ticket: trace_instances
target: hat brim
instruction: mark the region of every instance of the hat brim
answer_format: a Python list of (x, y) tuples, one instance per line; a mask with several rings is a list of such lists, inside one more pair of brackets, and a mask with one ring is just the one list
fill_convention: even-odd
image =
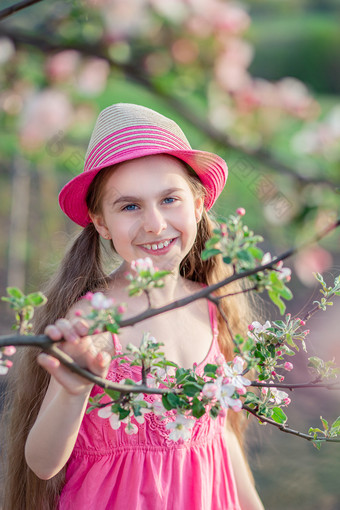
[(112, 160), (109, 158), (102, 164), (94, 168), (85, 171), (81, 174), (75, 177), (64, 186), (59, 195), (59, 203), (61, 208), (68, 217), (80, 226), (84, 227), (91, 223), (86, 202), (86, 198), (89, 187), (94, 178), (100, 170), (109, 166), (130, 160), (150, 155), (165, 154), (173, 156), (181, 160), (190, 166), (197, 175), (203, 184), (206, 190), (205, 203), (205, 207), (208, 211), (212, 207), (223, 188), (227, 178), (228, 170), (226, 162), (221, 158), (215, 154), (206, 151), (184, 150), (163, 150), (158, 147), (152, 148), (142, 148), (137, 152), (135, 147), (131, 154), (131, 158), (126, 152), (120, 156), (117, 154), (113, 155)]

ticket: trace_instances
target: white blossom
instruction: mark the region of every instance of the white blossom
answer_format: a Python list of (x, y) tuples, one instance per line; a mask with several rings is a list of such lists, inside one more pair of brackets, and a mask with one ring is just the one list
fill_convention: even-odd
[(181, 414), (177, 414), (175, 421), (170, 422), (166, 424), (166, 428), (172, 430), (168, 438), (174, 441), (177, 441), (182, 438), (185, 442), (191, 438), (191, 430), (195, 423), (193, 419), (187, 418)]

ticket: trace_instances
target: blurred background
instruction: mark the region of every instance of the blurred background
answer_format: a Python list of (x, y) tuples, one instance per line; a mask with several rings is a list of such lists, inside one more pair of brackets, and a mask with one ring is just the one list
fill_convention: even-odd
[[(339, 215), (340, 157), (340, 5), (338, 0), (248, 0), (241, 3), (224, 0), (48, 0), (32, 2), (24, 9), (10, 13), (15, 0), (1, 0), (0, 16), (0, 295), (5, 295), (6, 285), (17, 286), (28, 292), (38, 290), (55, 269), (67, 245), (78, 229), (58, 209), (58, 193), (63, 184), (82, 170), (85, 151), (97, 115), (102, 108), (117, 102), (134, 102), (153, 108), (178, 122), (194, 148), (216, 152), (227, 160), (229, 167), (228, 184), (214, 209), (219, 215), (227, 215), (240, 206), (246, 209), (245, 223), (265, 238), (262, 249), (278, 254), (328, 227)], [(325, 444), (319, 451), (305, 441), (254, 422), (249, 435), (250, 459), (259, 492), (267, 509), (340, 510), (340, 445)], [(318, 244), (311, 245), (286, 263), (293, 271), (291, 286), (295, 298), (286, 307), (293, 316), (303, 316), (320, 295), (312, 272), (319, 271), (330, 285), (339, 273), (340, 250), (339, 233), (335, 231)], [(307, 389), (293, 395), (293, 402), (288, 410), (290, 426), (306, 433), (311, 426), (320, 426), (320, 415), (333, 422), (340, 413), (339, 392)], [(340, 365), (339, 306), (335, 298), (333, 307), (314, 316), (309, 323), (308, 353), (327, 360), (334, 358)], [(296, 382), (309, 380), (306, 359), (301, 353), (294, 360), (295, 370), (286, 378)], [(0, 334), (8, 334), (13, 320), (10, 310), (1, 302)], [(266, 303), (265, 320), (279, 319), (278, 310)]]

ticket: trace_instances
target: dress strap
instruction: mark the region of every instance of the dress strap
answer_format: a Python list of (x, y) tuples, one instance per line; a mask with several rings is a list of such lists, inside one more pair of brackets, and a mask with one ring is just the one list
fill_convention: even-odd
[(217, 314), (216, 305), (208, 299), (208, 307), (210, 322), (213, 334), (213, 342), (217, 342), (218, 332), (218, 325)]
[(122, 354), (122, 347), (121, 345), (117, 334), (112, 333), (112, 338), (114, 346), (115, 354), (115, 355), (120, 354)]

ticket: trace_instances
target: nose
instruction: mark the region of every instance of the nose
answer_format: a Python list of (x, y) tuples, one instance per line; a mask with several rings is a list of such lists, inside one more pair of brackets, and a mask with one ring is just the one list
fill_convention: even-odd
[(143, 225), (145, 232), (148, 232), (156, 234), (160, 234), (167, 227), (167, 223), (161, 211), (156, 207), (151, 207), (145, 211)]

